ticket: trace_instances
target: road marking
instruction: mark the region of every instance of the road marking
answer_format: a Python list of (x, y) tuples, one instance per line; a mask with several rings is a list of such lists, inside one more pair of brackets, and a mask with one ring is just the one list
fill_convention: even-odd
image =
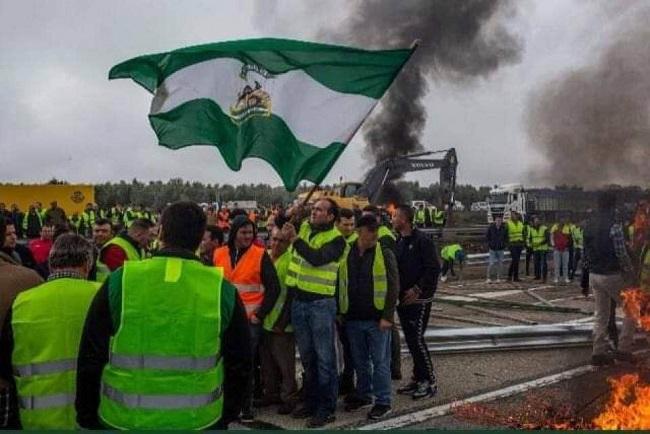
[(422, 410), (374, 423), (361, 426), (356, 429), (363, 430), (382, 430), (399, 428), (420, 423), (432, 418), (444, 416), (450, 413), (454, 407), (465, 404), (480, 402), (485, 402), (508, 397), (536, 388), (542, 387), (583, 375), (596, 370), (596, 368), (590, 365), (585, 365), (555, 374), (478, 395), (468, 398), (454, 401), (450, 403)]

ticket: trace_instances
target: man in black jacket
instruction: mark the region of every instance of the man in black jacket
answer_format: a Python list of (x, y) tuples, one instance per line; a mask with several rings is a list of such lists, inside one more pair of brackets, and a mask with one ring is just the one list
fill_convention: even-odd
[[(98, 413), (101, 393), (102, 372), (109, 362), (110, 342), (120, 328), (123, 296), (122, 279), (123, 268), (118, 268), (105, 282), (92, 302), (87, 316), (80, 344), (77, 374), (77, 392), (75, 405), (77, 412), (77, 421), (82, 428), (93, 429), (105, 428), (100, 421)], [(251, 366), (250, 333), (244, 308), (235, 287), (224, 279), (221, 288), (221, 345), (220, 354), (224, 363), (223, 408), (221, 417), (210, 429), (226, 428), (231, 421), (237, 419), (242, 407)], [(169, 206), (161, 217), (161, 249), (156, 256), (199, 261), (195, 254), (205, 230), (206, 222), (204, 213), (195, 203), (179, 202)], [(168, 322), (170, 331), (174, 328), (176, 319), (171, 311), (169, 317), (159, 319)]]
[(427, 327), (434, 295), (440, 270), (440, 264), (435, 245), (431, 239), (421, 232), (413, 227), (413, 210), (407, 205), (401, 205), (397, 208), (393, 221), (394, 229), (400, 234), (397, 243), (397, 257), (400, 279), (399, 305), (397, 309), (403, 331), (414, 365), (414, 381), (398, 389), (398, 393), (411, 395), (415, 399), (433, 397), (437, 391), (436, 379), (430, 355), (424, 337), (424, 333)]
[(506, 247), (508, 236), (507, 230), (503, 222), (503, 217), (500, 215), (496, 215), (493, 223), (489, 226), (486, 237), (489, 250), (489, 261), (487, 271), (487, 282), (488, 284), (492, 283), (493, 270), (495, 263), (497, 267), (496, 272), (496, 283), (500, 282), (504, 257), (504, 251)]

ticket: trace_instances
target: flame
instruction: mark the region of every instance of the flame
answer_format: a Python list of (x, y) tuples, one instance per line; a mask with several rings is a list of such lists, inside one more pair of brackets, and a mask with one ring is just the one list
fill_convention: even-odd
[(595, 418), (593, 422), (596, 427), (603, 429), (646, 429), (650, 428), (650, 386), (641, 382), (638, 374), (627, 374), (617, 378), (613, 378), (608, 380), (612, 388), (612, 392), (604, 411), (600, 415)]
[(622, 291), (621, 295), (623, 302), (623, 308), (627, 314), (637, 322), (637, 325), (645, 331), (650, 331), (650, 293), (644, 291), (639, 288), (629, 288)]
[(386, 206), (386, 210), (391, 217), (391, 218), (393, 217), (396, 210), (396, 206), (392, 203), (391, 203)]

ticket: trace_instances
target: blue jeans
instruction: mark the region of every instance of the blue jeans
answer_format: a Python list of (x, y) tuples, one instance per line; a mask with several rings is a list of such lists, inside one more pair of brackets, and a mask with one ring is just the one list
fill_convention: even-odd
[(500, 279), (502, 276), (502, 271), (504, 259), (504, 250), (489, 250), (489, 259), (487, 273), (487, 278), (491, 279), (494, 273), (493, 274), (494, 265), (497, 264), (496, 273), (496, 279)]
[(334, 413), (338, 395), (338, 377), (335, 347), (335, 323), (337, 307), (335, 298), (328, 298), (307, 302), (294, 299), (291, 308), (291, 317), (294, 333), (305, 375), (304, 381), (305, 399), (306, 408), (318, 415), (327, 416)]
[(378, 321), (346, 321), (346, 329), (349, 341), (354, 367), (357, 377), (356, 391), (358, 396), (363, 399), (371, 399), (374, 394), (376, 404), (391, 406), (390, 338), (391, 334), (390, 330), (380, 331)]

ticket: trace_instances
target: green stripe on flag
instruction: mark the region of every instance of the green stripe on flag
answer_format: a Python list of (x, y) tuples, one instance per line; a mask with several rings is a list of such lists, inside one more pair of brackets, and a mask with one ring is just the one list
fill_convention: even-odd
[(349, 47), (281, 39), (265, 38), (258, 39), (231, 41), (194, 46), (163, 53), (140, 56), (121, 63), (111, 68), (108, 79), (131, 78), (152, 93), (171, 74), (193, 64), (217, 58), (235, 58), (246, 64), (257, 64), (273, 74), (281, 74), (289, 71), (301, 69), (322, 84), (338, 92), (359, 94), (377, 99), (381, 97), (412, 53), (411, 49), (383, 50), (372, 51)]
[(241, 168), (241, 163), (244, 158), (255, 157), (267, 161), (277, 171), (288, 190), (293, 191), (304, 178), (318, 184), (323, 180), (345, 147), (344, 143), (332, 143), (323, 148), (301, 142), (296, 138), (283, 120), (275, 115), (265, 116), (253, 116), (240, 125), (235, 124), (214, 101), (207, 99), (196, 99), (183, 104), (167, 112), (150, 115), (150, 122), (159, 140), (159, 144), (174, 150), (193, 145), (216, 145), (229, 168), (236, 171)]

